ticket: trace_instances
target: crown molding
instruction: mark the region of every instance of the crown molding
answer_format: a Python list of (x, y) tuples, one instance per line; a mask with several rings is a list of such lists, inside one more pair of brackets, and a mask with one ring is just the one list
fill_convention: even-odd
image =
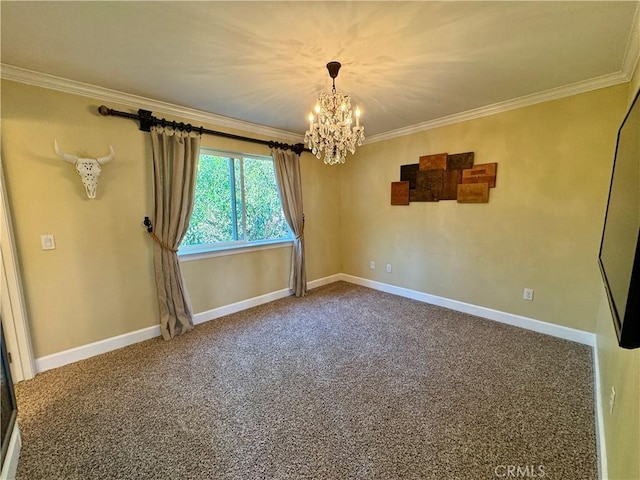
[(574, 95), (627, 82), (631, 79), (631, 74), (621, 71), (614, 74), (610, 74), (584, 81), (509, 100), (451, 115), (371, 136), (363, 144), (370, 144), (399, 137), (465, 121), (471, 120), (536, 104), (559, 99)]
[[(302, 142), (302, 138), (299, 134), (194, 109), (67, 79), (22, 68), (0, 62), (0, 78), (58, 91), (99, 99), (103, 101), (116, 103), (137, 109), (142, 108), (195, 121), (199, 121), (252, 133), (294, 142)], [(471, 120), (595, 90), (630, 81), (635, 70), (640, 63), (640, 1), (634, 16), (633, 26), (629, 36), (621, 70), (614, 73), (506, 101), (493, 104), (370, 136), (364, 143), (366, 145), (465, 121)]]
[(284, 140), (298, 143), (302, 141), (302, 137), (298, 134), (291, 132), (231, 118), (196, 109), (194, 109), (110, 89), (26, 69), (7, 64), (0, 63), (0, 78), (62, 92), (94, 98), (107, 102), (112, 102), (132, 108), (151, 110), (156, 114), (160, 112), (167, 115), (173, 115), (193, 121), (210, 123), (220, 127), (226, 127), (273, 138), (279, 140)]
[(632, 77), (634, 72), (637, 67), (640, 60), (640, 1), (638, 1), (636, 8), (632, 25), (632, 29), (629, 35), (624, 59), (622, 71), (628, 74), (630, 80)]

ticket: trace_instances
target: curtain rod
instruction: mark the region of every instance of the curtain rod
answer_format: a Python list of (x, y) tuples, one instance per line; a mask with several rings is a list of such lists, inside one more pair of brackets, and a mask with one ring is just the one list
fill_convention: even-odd
[(136, 120), (140, 122), (139, 129), (146, 132), (150, 131), (151, 126), (159, 125), (164, 127), (168, 126), (181, 131), (191, 132), (191, 131), (233, 139), (260, 144), (269, 146), (269, 148), (279, 148), (285, 150), (291, 150), (299, 155), (303, 152), (311, 152), (301, 142), (293, 145), (274, 141), (263, 140), (212, 130), (202, 127), (194, 127), (193, 125), (180, 122), (170, 121), (163, 118), (161, 119), (153, 116), (151, 111), (139, 109), (137, 114), (119, 111), (101, 105), (98, 109), (99, 113), (104, 116), (116, 116)]

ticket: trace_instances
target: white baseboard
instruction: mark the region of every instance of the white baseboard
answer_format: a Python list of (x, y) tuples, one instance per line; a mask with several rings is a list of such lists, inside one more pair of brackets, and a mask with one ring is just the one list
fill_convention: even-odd
[(250, 308), (283, 298), (291, 295), (289, 289), (287, 288), (241, 301), (219, 307), (203, 312), (194, 315), (193, 320), (194, 324), (199, 324), (228, 315)]
[(17, 423), (15, 423), (12, 432), (6, 454), (0, 475), (0, 480), (15, 480), (21, 447), (21, 440), (20, 431)]
[[(590, 333), (487, 308), (396, 286), (341, 273), (308, 282), (308, 288), (312, 289), (341, 280), (351, 283), (440, 306), (504, 323), (588, 345), (593, 346), (595, 336)], [(42, 372), (159, 336), (161, 331), (158, 325), (139, 330), (35, 359), (37, 372)], [(194, 315), (194, 324), (198, 324), (289, 296), (288, 288), (219, 307)]]
[(602, 387), (601, 382), (597, 340), (595, 340), (593, 348), (593, 354), (595, 409), (596, 436), (599, 474), (599, 480), (608, 480), (608, 469), (605, 432), (604, 423), (604, 406), (602, 400)]
[(589, 332), (549, 323), (526, 317), (471, 304), (401, 287), (346, 274), (341, 274), (339, 279), (352, 283), (404, 297), (447, 308), (518, 327), (587, 345), (593, 347), (595, 340), (595, 335)]
[[(78, 347), (35, 359), (36, 369), (38, 373), (72, 363), (159, 336), (160, 336), (160, 325), (149, 327)], [(194, 315), (194, 324), (198, 324), (282, 298), (290, 296), (289, 288), (273, 292), (220, 307)], [(307, 282), (309, 290), (340, 280), (341, 273)]]
[[(194, 315), (194, 324), (198, 324), (225, 316), (234, 313), (290, 296), (292, 296), (288, 288), (266, 294), (219, 307)], [(307, 282), (307, 288), (310, 290), (340, 280), (341, 273)]]
[(340, 273), (308, 282), (308, 288), (309, 290), (323, 286), (329, 284), (334, 283), (343, 279), (344, 274)]
[(36, 359), (36, 368), (38, 373), (72, 363), (120, 348), (136, 343), (156, 337), (160, 335), (160, 327), (158, 325), (138, 330), (85, 345), (60, 352), (42, 357)]

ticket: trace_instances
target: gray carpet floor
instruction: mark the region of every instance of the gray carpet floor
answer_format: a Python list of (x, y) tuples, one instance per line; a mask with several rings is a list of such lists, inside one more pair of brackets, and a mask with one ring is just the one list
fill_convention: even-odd
[(341, 282), (312, 290), (304, 299), (286, 298), (200, 325), (193, 332), (168, 342), (157, 338), (43, 373), (16, 386), (23, 445), (18, 471), (18, 480), (59, 479), (439, 479), (495, 479), (507, 477), (508, 468), (532, 478), (582, 480), (597, 478), (592, 359), (589, 347)]

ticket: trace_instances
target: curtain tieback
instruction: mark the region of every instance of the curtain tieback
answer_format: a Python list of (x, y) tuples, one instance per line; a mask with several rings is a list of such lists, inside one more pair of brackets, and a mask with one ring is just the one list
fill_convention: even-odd
[(174, 253), (176, 253), (179, 251), (176, 249), (174, 249), (170, 247), (159, 238), (157, 237), (153, 231), (150, 231), (149, 234), (152, 239), (161, 247), (165, 249)]
[(157, 237), (153, 231), (153, 224), (149, 217), (145, 217), (143, 223), (147, 230), (151, 238), (161, 247), (165, 249), (174, 253), (179, 251), (170, 247), (165, 243), (158, 237)]

